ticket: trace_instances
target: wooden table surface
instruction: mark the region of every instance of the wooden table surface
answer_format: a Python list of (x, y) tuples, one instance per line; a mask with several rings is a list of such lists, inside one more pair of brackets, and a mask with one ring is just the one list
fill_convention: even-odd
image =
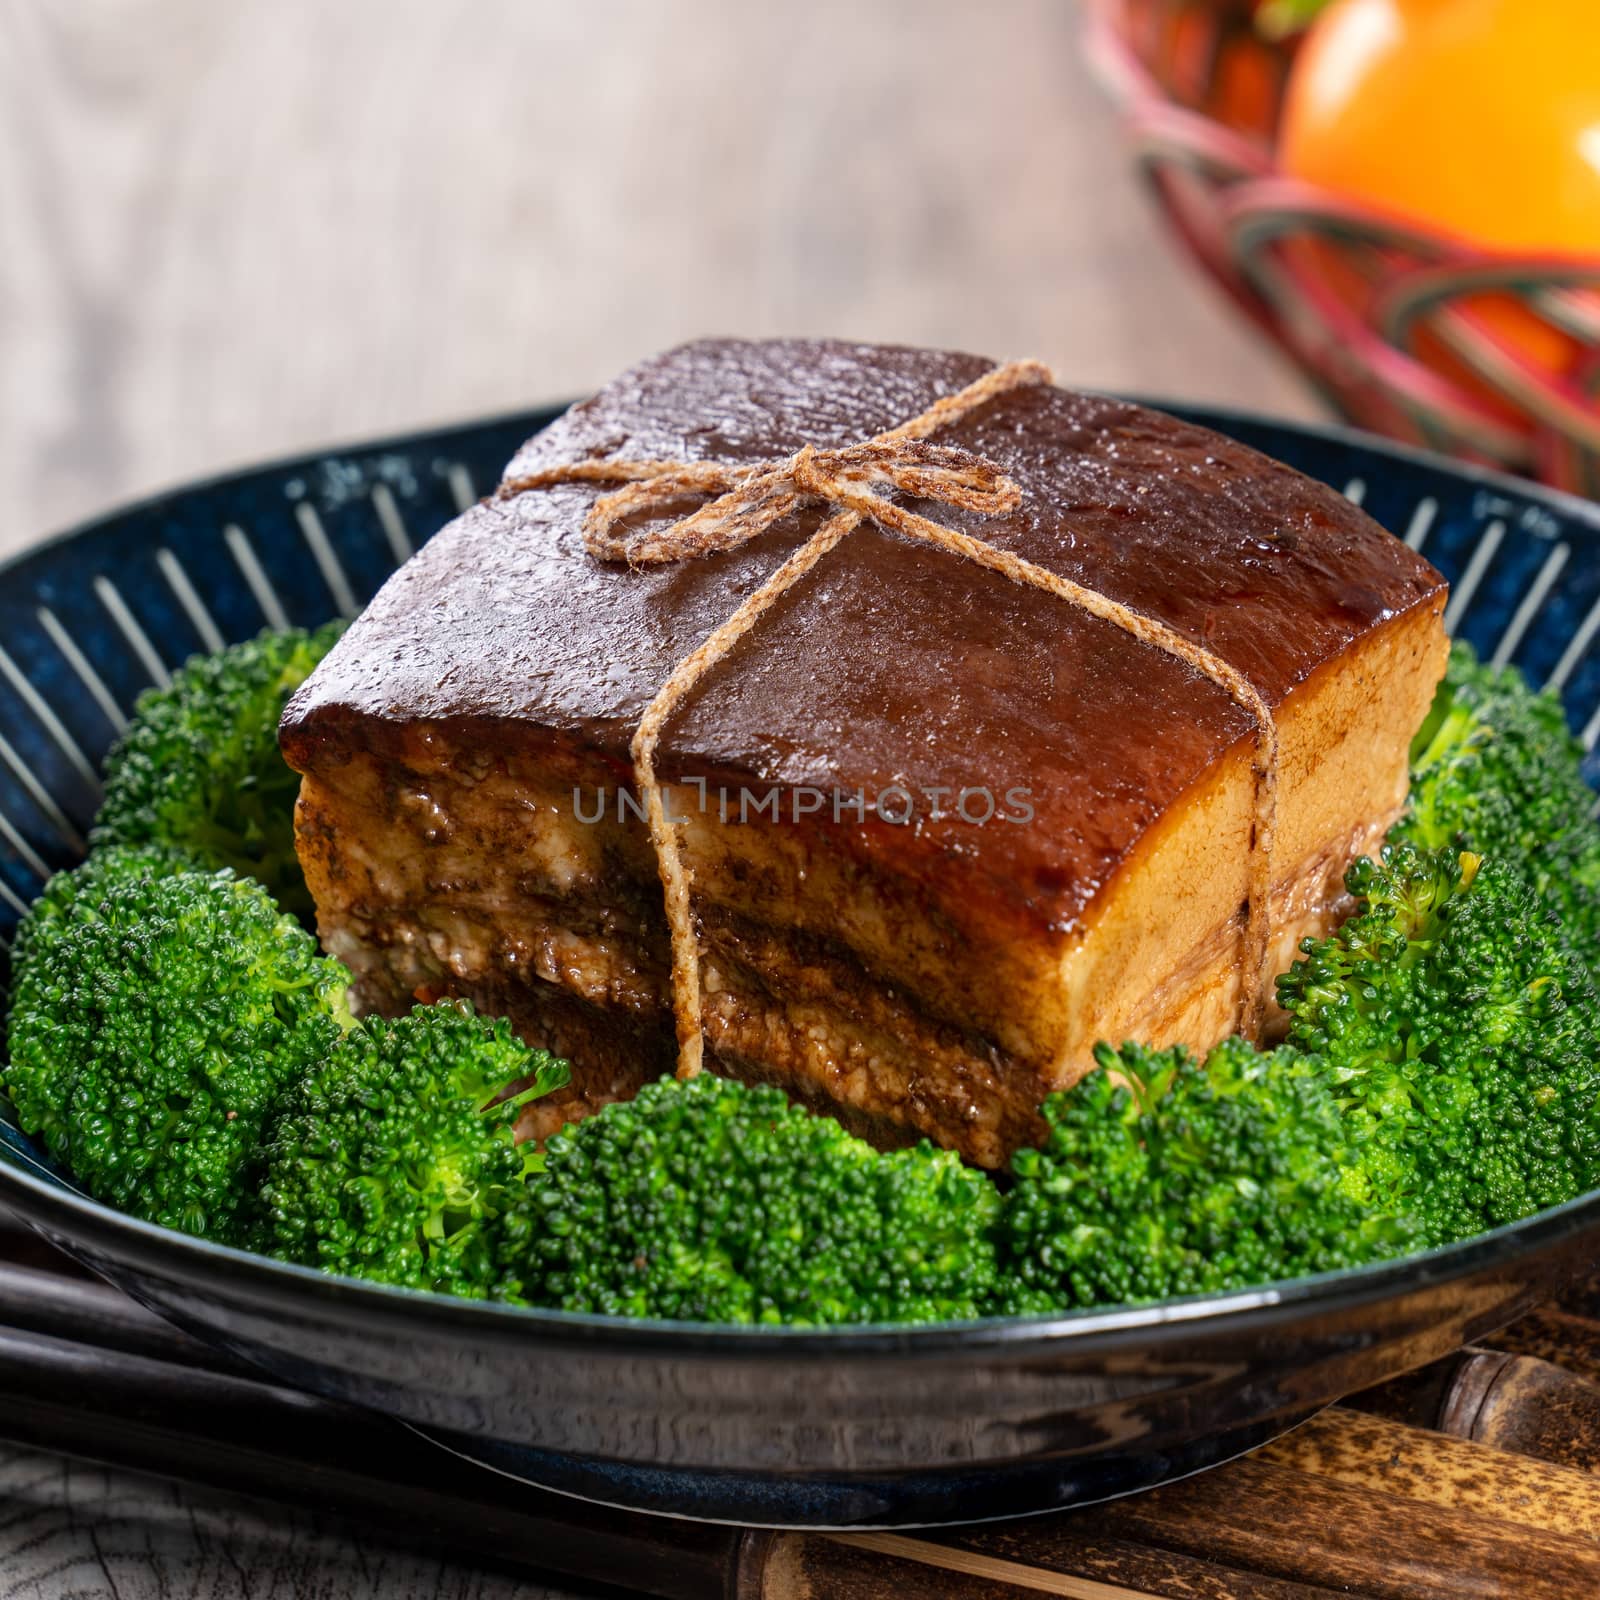
[[(340, 0), (0, 0), (0, 555), (123, 498), (276, 453), (581, 393), (636, 357), (696, 334), (832, 334), (1044, 357), (1073, 385), (1217, 400), (1299, 417), (1316, 415), (1307, 392), (1170, 251), (1120, 149), (1114, 118), (1078, 56), (1079, 17), (1069, 0), (836, 0), (778, 8), (737, 0)], [(0, 1598), (82, 1596), (499, 1595), (504, 1581), (376, 1550), (294, 1518), (28, 1454), (0, 1454)]]

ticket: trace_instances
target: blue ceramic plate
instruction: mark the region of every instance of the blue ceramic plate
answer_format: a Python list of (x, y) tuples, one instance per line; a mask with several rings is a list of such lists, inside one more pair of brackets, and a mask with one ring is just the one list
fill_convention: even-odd
[[(169, 1232), (109, 1211), (75, 1192), (17, 1129), (0, 1125), (0, 1199), (64, 1247), (182, 1327), (303, 1387), (380, 1409), (494, 1469), (588, 1498), (680, 1515), (778, 1525), (883, 1526), (1014, 1516), (1146, 1487), (1255, 1445), (1341, 1395), (1437, 1357), (1514, 1319), (1600, 1247), (1600, 1194), (1430, 1255), (1223, 1296), (1113, 1311), (912, 1329), (752, 1330), (599, 1318), (465, 1302), (336, 1279)], [(275, 626), (355, 613), (416, 546), (495, 481), (517, 445), (555, 413), (541, 411), (289, 461), (185, 488), (84, 525), (0, 567), (0, 939), (52, 871), (77, 860), (98, 801), (97, 765), (139, 692), (191, 654)], [(1435, 562), (1454, 585), (1446, 622), (1484, 653), (1558, 686), (1587, 746), (1600, 731), (1600, 507), (1338, 430), (1289, 427), (1237, 414), (1177, 408), (1340, 488)]]

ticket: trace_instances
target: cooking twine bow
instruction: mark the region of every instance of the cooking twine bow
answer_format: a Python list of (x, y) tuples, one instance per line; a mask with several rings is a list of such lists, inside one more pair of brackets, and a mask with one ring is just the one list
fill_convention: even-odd
[[(504, 483), (497, 499), (572, 482), (624, 485), (596, 499), (583, 522), (586, 549), (598, 560), (641, 566), (694, 559), (735, 549), (808, 504), (831, 506), (832, 514), (700, 646), (675, 667), (646, 710), (631, 741), (631, 756), (664, 891), (672, 954), (671, 980), (680, 1078), (698, 1074), (704, 1056), (699, 955), (690, 904), (690, 879), (656, 774), (655, 756), (664, 725), (697, 682), (742, 638), (773, 603), (864, 521), (940, 548), (1025, 586), (1044, 590), (1183, 662), (1221, 688), (1256, 722), (1255, 791), (1237, 1021), (1242, 1032), (1259, 1033), (1268, 974), (1272, 842), (1276, 808), (1277, 732), (1271, 709), (1239, 670), (1162, 622), (1035, 563), (925, 517), (888, 498), (893, 492), (986, 516), (1001, 516), (1022, 504), (1022, 489), (989, 461), (958, 447), (928, 443), (928, 437), (1012, 390), (1053, 384), (1051, 370), (1034, 360), (1000, 365), (901, 425), (856, 444), (830, 450), (805, 447), (785, 460), (755, 464), (599, 459), (554, 465)], [(690, 514), (631, 536), (620, 529), (704, 494), (715, 497)]]

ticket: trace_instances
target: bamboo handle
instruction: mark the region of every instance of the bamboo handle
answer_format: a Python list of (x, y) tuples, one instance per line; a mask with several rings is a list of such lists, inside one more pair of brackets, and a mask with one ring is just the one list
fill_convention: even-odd
[[(1600, 1471), (1600, 1383), (1539, 1356), (1510, 1350), (1471, 1347), (1438, 1364), (1351, 1399), (1349, 1405), (1500, 1451), (1590, 1473)], [(1552, 1323), (1544, 1318), (1541, 1322), (1500, 1336), (1508, 1343), (1556, 1351), (1551, 1339)], [(1575, 1359), (1582, 1345), (1567, 1354), (1574, 1362), (1600, 1371), (1600, 1325), (1593, 1324), (1597, 1337), (1581, 1363)]]
[(971, 1600), (1036, 1600), (1041, 1595), (1077, 1600), (1352, 1600), (1350, 1591), (1336, 1591), (1217, 1565), (1186, 1554), (1068, 1530), (1060, 1525), (1075, 1521), (1077, 1514), (1047, 1519), (1051, 1532), (1045, 1548), (1032, 1533), (1045, 1523), (1018, 1523), (1024, 1543), (1012, 1549), (997, 1532), (931, 1536), (884, 1532), (851, 1534), (771, 1533), (752, 1537), (745, 1546), (732, 1600)]
[(1600, 1465), (1600, 1385), (1535, 1357), (1500, 1351), (1468, 1351), (1438, 1425), (1442, 1430), (1502, 1451), (1515, 1452), (1593, 1474)]
[(1334, 1408), (1243, 1460), (1126, 1500), (1046, 1518), (928, 1534), (767, 1535), (744, 1546), (736, 1595), (743, 1600), (898, 1600), (909, 1595), (1005, 1600), (1041, 1594), (1093, 1600), (1329, 1600), (1335, 1595), (1373, 1600), (1565, 1600), (1600, 1593), (1600, 1479), (1574, 1468), (1522, 1455), (1495, 1455), (1482, 1444), (1343, 1408)]

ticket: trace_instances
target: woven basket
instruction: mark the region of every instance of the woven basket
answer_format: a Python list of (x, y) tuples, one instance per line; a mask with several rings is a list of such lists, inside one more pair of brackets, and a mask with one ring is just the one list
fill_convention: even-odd
[(1600, 262), (1491, 256), (1448, 237), (1399, 222), (1278, 172), (1273, 152), (1277, 116), (1294, 45), (1266, 41), (1252, 23), (1253, 0), (1089, 0), (1091, 58), (1124, 107), (1138, 160), (1180, 240), (1237, 304), (1290, 355), (1337, 410), (1359, 426), (1600, 498)]

